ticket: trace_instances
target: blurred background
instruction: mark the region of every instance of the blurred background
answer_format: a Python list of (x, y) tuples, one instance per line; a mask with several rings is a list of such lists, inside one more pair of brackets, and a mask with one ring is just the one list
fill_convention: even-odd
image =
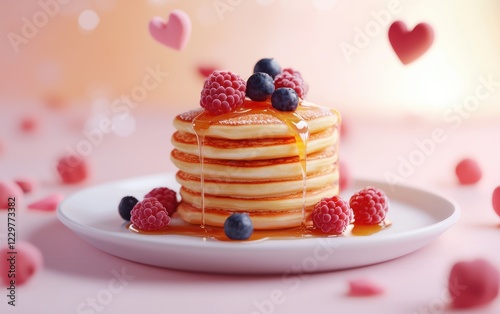
[[(3, 2), (0, 21), (0, 176), (10, 178), (27, 172), (52, 183), (56, 177), (53, 164), (62, 155), (75, 154), (89, 159), (94, 168), (91, 183), (174, 170), (168, 159), (172, 147), (168, 138), (174, 132), (171, 122), (176, 114), (199, 106), (199, 97), (207, 69), (226, 69), (248, 78), (256, 61), (264, 57), (275, 57), (284, 68), (291, 67), (300, 71), (310, 87), (307, 100), (339, 109), (344, 118), (343, 155), (354, 165), (354, 174), (380, 178), (399, 171), (401, 160), (420, 147), (414, 143), (431, 137), (435, 128), (443, 129), (447, 141), (436, 146), (436, 152), (445, 152), (452, 146), (456, 155), (467, 155), (480, 149), (475, 133), (463, 125), (485, 129), (495, 124), (500, 114), (500, 39), (500, 2), (495, 0), (418, 0), (374, 0), (368, 1), (326, 0), (156, 0), (130, 1), (106, 0), (27, 0)], [(388, 39), (388, 30), (393, 21), (403, 21), (410, 30), (420, 23), (427, 23), (434, 31), (434, 40), (428, 51), (406, 66), (399, 60)], [(148, 30), (149, 21), (157, 16), (166, 21), (173, 10), (182, 10), (191, 18), (192, 30), (184, 49), (177, 50), (164, 46), (152, 38)], [(452, 157), (436, 153), (413, 172), (411, 179), (429, 180), (435, 172), (433, 167)], [(380, 161), (379, 166), (366, 169), (356, 167), (365, 163), (367, 154)], [(366, 141), (367, 134), (384, 141)], [(389, 137), (396, 134), (403, 132), (398, 139)]]
[[(4, 198), (1, 188), (21, 182), (32, 184), (31, 191), (18, 192), (18, 235), (39, 247), (46, 259), (46, 270), (24, 290), (19, 290), (19, 303), (34, 309), (17, 312), (34, 313), (41, 308), (60, 307), (63, 313), (80, 312), (82, 302), (104, 291), (112, 273), (125, 265), (137, 279), (106, 310), (114, 312), (141, 293), (147, 297), (139, 305), (155, 306), (168, 295), (175, 305), (197, 307), (191, 295), (177, 288), (193, 282), (192, 292), (204, 299), (212, 298), (205, 287), (236, 302), (264, 302), (284, 285), (282, 278), (270, 279), (257, 278), (253, 295), (251, 289), (235, 298), (234, 279), (222, 280), (197, 274), (165, 273), (103, 255), (78, 239), (55, 218), (56, 201), (86, 186), (149, 175), (165, 174), (165, 182), (173, 182), (176, 169), (169, 159), (173, 147), (169, 139), (175, 130), (171, 122), (177, 114), (199, 106), (199, 95), (208, 69), (228, 69), (245, 79), (250, 76), (256, 61), (264, 57), (274, 57), (284, 68), (291, 67), (301, 72), (309, 87), (308, 101), (338, 109), (343, 116), (340, 155), (342, 178), (366, 178), (391, 184), (408, 183), (448, 195), (462, 207), (462, 220), (434, 246), (390, 264), (328, 275), (322, 287), (318, 276), (303, 284), (317, 290), (300, 291), (301, 299), (289, 294), (290, 303), (276, 311), (292, 312), (309, 307), (309, 296), (319, 296), (331, 305), (363, 306), (361, 313), (372, 312), (375, 304), (395, 305), (406, 309), (445, 310), (444, 275), (452, 260), (473, 256), (489, 257), (499, 265), (500, 252), (490, 239), (498, 239), (498, 217), (491, 208), (492, 191), (500, 184), (500, 149), (496, 146), (500, 129), (500, 0), (494, 0), (64, 0), (2, 0), (0, 12), (0, 198)], [(421, 57), (406, 65), (400, 61), (389, 42), (388, 31), (393, 21), (403, 21), (410, 30), (420, 23), (427, 23), (435, 33), (433, 43)], [(148, 24), (155, 15), (166, 21), (172, 10), (182, 10), (191, 18), (192, 30), (184, 49), (179, 51), (160, 44), (149, 35)], [(346, 278), (363, 278), (372, 274), (392, 292), (375, 303), (343, 298), (330, 283), (346, 284)], [(483, 172), (481, 182), (461, 186), (455, 174), (456, 164), (466, 156), (476, 160)], [(57, 169), (58, 165), (87, 171), (69, 185)], [(0, 246), (7, 238), (7, 212), (0, 209)], [(72, 295), (56, 302), (49, 302), (61, 287), (71, 287)], [(137, 185), (144, 181), (132, 179), (124, 188), (137, 197)], [(51, 211), (31, 206), (51, 199)], [(489, 313), (499, 313), (499, 298)], [(69, 163), (68, 156), (81, 158), (81, 162)]]
[[(419, 114), (440, 116), (443, 111), (473, 93), (480, 77), (494, 76), (500, 82), (500, 35), (500, 2), (495, 0), (444, 0), (438, 1), (374, 0), (358, 2), (342, 0), (147, 0), (139, 1), (97, 0), (27, 0), (23, 1), (4, 1), (0, 15), (0, 89), (1, 107), (32, 103), (93, 107), (131, 93), (132, 88), (139, 84), (149, 68), (160, 67), (169, 76), (161, 86), (149, 92), (143, 104), (173, 109), (197, 107), (203, 79), (199, 67), (229, 69), (246, 78), (250, 75), (255, 62), (262, 57), (274, 57), (285, 67), (292, 67), (302, 72), (310, 86), (309, 100), (328, 106), (336, 107), (347, 113), (377, 115)], [(411, 30), (419, 22), (426, 22), (434, 28), (435, 37), (433, 45), (421, 58), (406, 66), (399, 61), (389, 43), (386, 31), (394, 20), (403, 20)], [(192, 33), (185, 50), (179, 51), (160, 45), (148, 34), (148, 21), (155, 16), (166, 18), (173, 9), (181, 9), (191, 17)], [(496, 92), (477, 111), (477, 116), (500, 112), (495, 104), (500, 96)]]

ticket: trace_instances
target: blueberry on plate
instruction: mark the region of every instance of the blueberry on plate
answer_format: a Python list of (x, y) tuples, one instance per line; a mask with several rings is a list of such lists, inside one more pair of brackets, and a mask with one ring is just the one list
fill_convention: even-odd
[(126, 196), (121, 199), (121, 200), (118, 207), (119, 213), (121, 217), (125, 220), (130, 221), (131, 217), (131, 211), (133, 208), (138, 202), (138, 201), (135, 197), (131, 196)]
[(256, 63), (254, 67), (254, 73), (256, 73), (261, 72), (266, 73), (272, 77), (274, 79), (276, 75), (282, 72), (281, 66), (272, 58), (263, 58)]
[(246, 240), (252, 235), (253, 231), (253, 224), (248, 213), (232, 213), (226, 220), (224, 224), (224, 231), (227, 237), (233, 240)]
[(263, 101), (268, 100), (271, 96), (275, 89), (274, 82), (273, 78), (269, 74), (262, 72), (257, 72), (249, 77), (247, 81), (246, 90), (246, 96), (255, 101)]
[(271, 97), (271, 103), (274, 108), (281, 111), (293, 111), (297, 108), (299, 100), (297, 93), (291, 88), (279, 88), (274, 91)]

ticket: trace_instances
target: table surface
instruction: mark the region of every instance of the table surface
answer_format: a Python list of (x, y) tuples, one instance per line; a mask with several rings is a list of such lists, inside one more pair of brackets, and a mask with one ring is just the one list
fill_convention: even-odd
[[(88, 157), (92, 167), (92, 177), (84, 183), (70, 186), (60, 184), (54, 171), (54, 163), (69, 147), (74, 149), (84, 137), (82, 125), (89, 113), (84, 110), (28, 111), (40, 118), (40, 129), (32, 134), (22, 133), (17, 125), (29, 106), (16, 108), (0, 107), (0, 178), (10, 179), (28, 176), (38, 180), (38, 189), (25, 196), (18, 210), (17, 234), (19, 240), (29, 241), (40, 249), (44, 257), (44, 268), (25, 285), (17, 287), (17, 304), (15, 308), (8, 305), (6, 296), (0, 297), (0, 313), (131, 313), (135, 311), (150, 313), (309, 313), (313, 308), (316, 313), (437, 313), (454, 312), (448, 308), (447, 277), (454, 262), (481, 257), (500, 267), (500, 251), (497, 244), (500, 234), (500, 219), (491, 208), (491, 192), (499, 184), (500, 152), (496, 143), (500, 129), (493, 121), (464, 120), (460, 125), (451, 125), (446, 122), (430, 121), (418, 116), (394, 118), (351, 116), (345, 117), (346, 130), (341, 145), (341, 157), (347, 164), (353, 177), (385, 180), (388, 173), (399, 176), (402, 181), (438, 191), (455, 200), (463, 211), (459, 222), (436, 240), (419, 251), (385, 263), (348, 270), (303, 275), (293, 286), (280, 275), (252, 276), (193, 273), (152, 267), (114, 257), (91, 246), (58, 221), (55, 212), (43, 212), (27, 209), (26, 204), (54, 192), (69, 195), (85, 187), (109, 181), (131, 178), (176, 170), (167, 157), (172, 148), (169, 138), (173, 131), (171, 120), (183, 108), (139, 108), (134, 111), (135, 131), (126, 137), (106, 133), (101, 142), (94, 146)], [(484, 172), (482, 180), (474, 186), (459, 186), (453, 168), (459, 159), (470, 156), (477, 159)], [(386, 293), (373, 297), (350, 297), (346, 295), (349, 279), (368, 278), (384, 287)], [(423, 147), (423, 142), (428, 144), (424, 160), (410, 169), (403, 169), (402, 164)], [(500, 313), (500, 297), (487, 306), (458, 313)], [(6, 212), (0, 211), (0, 240), (3, 246), (6, 241)], [(126, 275), (121, 285), (117, 285), (118, 272)], [(277, 304), (271, 301), (277, 292), (282, 296)], [(435, 134), (440, 134), (438, 142), (432, 139)]]

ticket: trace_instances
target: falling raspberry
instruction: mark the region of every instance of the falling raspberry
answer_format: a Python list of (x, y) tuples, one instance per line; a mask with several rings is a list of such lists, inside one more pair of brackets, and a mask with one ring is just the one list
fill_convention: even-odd
[(495, 188), (492, 194), (492, 205), (494, 210), (499, 217), (500, 215), (500, 186), (499, 186)]
[(473, 184), (478, 183), (482, 176), (482, 172), (478, 162), (470, 158), (467, 158), (460, 161), (457, 165), (455, 169), (456, 174), (460, 184), (465, 185)]
[(85, 159), (77, 155), (68, 154), (59, 159), (57, 165), (57, 171), (63, 183), (68, 184), (72, 184), (79, 183), (85, 180), (89, 176), (89, 172), (88, 165)]
[[(43, 256), (41, 252), (37, 247), (30, 243), (25, 241), (20, 241), (15, 244), (16, 259), (15, 268), (15, 281), (16, 285), (22, 285), (30, 281), (33, 276), (41, 269), (43, 268)], [(0, 248), (0, 282), (2, 282), (7, 286), (11, 285), (13, 278), (9, 276), (12, 265), (10, 264), (9, 259), (12, 255), (12, 250), (8, 247)]]

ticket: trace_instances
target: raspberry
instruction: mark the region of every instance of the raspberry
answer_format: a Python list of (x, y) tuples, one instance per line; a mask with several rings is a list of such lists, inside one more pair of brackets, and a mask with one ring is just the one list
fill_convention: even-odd
[(314, 227), (321, 230), (323, 233), (335, 235), (339, 235), (343, 233), (350, 222), (352, 215), (351, 210), (343, 199), (338, 196), (334, 196), (329, 198), (324, 198), (316, 204), (312, 212), (312, 218)]
[(169, 215), (171, 215), (176, 211), (178, 203), (177, 201), (176, 192), (168, 188), (164, 187), (160, 187), (152, 190), (144, 196), (146, 198), (153, 197), (157, 199), (163, 206), (166, 210)]
[(354, 224), (361, 225), (373, 225), (378, 224), (384, 220), (388, 210), (389, 201), (383, 191), (373, 187), (366, 187), (353, 195), (350, 199), (349, 204), (354, 214)]
[(133, 208), (131, 212), (131, 221), (134, 226), (138, 229), (144, 231), (153, 231), (160, 230), (167, 226), (170, 222), (170, 218), (166, 210), (163, 206), (157, 199), (153, 198), (145, 198), (144, 200), (136, 204)]
[(39, 127), (40, 122), (38, 117), (36, 116), (26, 116), (21, 119), (20, 124), (20, 129), (25, 133), (32, 133), (36, 132)]
[(286, 68), (281, 72), (290, 74), (292, 75), (303, 81), (304, 81), (302, 76), (300, 72), (295, 70), (291, 68)]
[(289, 68), (287, 68), (281, 73), (276, 76), (274, 82), (276, 90), (281, 87), (285, 87), (294, 89), (298, 96), (303, 99), (307, 93), (308, 87), (304, 80), (299, 72)]
[[(43, 255), (38, 247), (35, 246), (29, 242), (23, 241), (18, 241), (15, 245), (15, 249), (16, 255), (12, 255), (12, 247), (4, 246), (0, 247), (0, 285), (3, 284), (8, 286), (12, 285), (12, 273), (15, 273), (15, 284), (20, 286), (29, 282), (37, 272), (39, 272), (43, 267)], [(12, 256), (16, 256), (15, 260), (15, 272), (13, 272)]]
[(88, 178), (89, 174), (88, 165), (85, 159), (84, 159), (78, 155), (68, 154), (59, 159), (57, 163), (57, 171), (63, 183), (68, 184), (74, 184), (79, 183), (83, 181)]
[(245, 98), (246, 82), (239, 76), (230, 72), (220, 71), (215, 71), (206, 79), (201, 95), (200, 104), (203, 108), (216, 115), (227, 113), (242, 105)]
[(481, 179), (482, 175), (481, 167), (479, 165), (474, 159), (467, 158), (460, 161), (455, 168), (455, 172), (459, 181), (459, 183), (463, 185), (474, 184), (478, 182)]

